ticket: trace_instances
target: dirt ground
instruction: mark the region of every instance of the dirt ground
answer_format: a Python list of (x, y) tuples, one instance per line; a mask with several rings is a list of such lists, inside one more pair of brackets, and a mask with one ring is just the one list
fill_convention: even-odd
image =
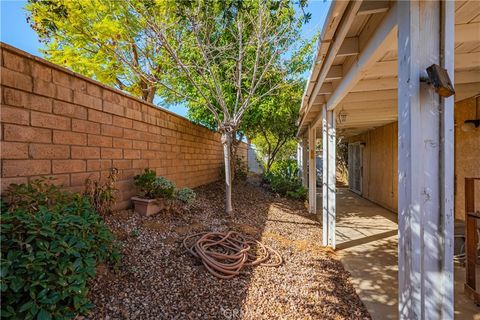
[[(197, 188), (197, 199), (186, 212), (152, 217), (143, 217), (130, 210), (120, 211), (106, 218), (106, 223), (121, 242), (123, 258), (120, 269), (117, 273), (101, 267), (98, 276), (91, 284), (90, 298), (96, 306), (88, 318), (95, 319), (371, 319), (354, 289), (346, 272), (334, 253), (321, 246), (321, 225), (306, 211), (304, 203), (277, 197), (251, 181), (235, 183), (233, 197), (234, 213), (230, 215), (224, 213), (224, 192), (222, 183), (216, 183)], [(230, 280), (221, 280), (210, 275), (202, 265), (183, 248), (182, 241), (186, 235), (202, 231), (222, 231), (236, 230), (250, 235), (279, 251), (284, 259), (283, 265), (277, 268), (261, 267), (248, 268), (242, 275)]]

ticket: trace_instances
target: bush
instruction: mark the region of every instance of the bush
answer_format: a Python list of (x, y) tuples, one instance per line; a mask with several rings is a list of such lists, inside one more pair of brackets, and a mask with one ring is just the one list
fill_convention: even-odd
[(174, 194), (175, 189), (175, 185), (169, 180), (163, 177), (157, 177), (155, 182), (156, 190), (157, 197), (166, 198), (172, 198)]
[(193, 202), (195, 200), (196, 196), (196, 194), (192, 189), (188, 188), (183, 188), (175, 191), (175, 198), (183, 202), (188, 204)]
[(112, 211), (117, 198), (118, 190), (115, 186), (118, 176), (118, 169), (112, 168), (105, 182), (103, 183), (87, 178), (85, 182), (85, 189), (84, 194), (89, 200), (91, 204), (95, 211), (102, 215), (110, 214)]
[(270, 172), (263, 174), (263, 180), (270, 188), (274, 192), (279, 194), (283, 196), (287, 196), (292, 198), (302, 200), (306, 199), (307, 193), (308, 190), (302, 185), (301, 181), (298, 176), (298, 170), (296, 162), (293, 160), (289, 160), (285, 161), (279, 161), (273, 164), (271, 168)]
[(81, 195), (61, 191), (58, 187), (46, 184), (44, 180), (37, 180), (29, 184), (13, 185), (7, 190), (8, 206), (1, 201), (1, 256), (0, 261), (2, 302), (1, 309), (2, 317), (14, 319), (52, 319), (71, 318), (78, 314), (85, 314), (92, 305), (87, 298), (87, 281), (95, 276), (97, 264), (101, 262), (118, 262), (120, 257), (112, 236), (101, 218), (92, 208), (87, 198)]
[(134, 184), (139, 188), (140, 192), (140, 196), (148, 199), (167, 198), (172, 198), (175, 189), (175, 185), (170, 181), (163, 177), (157, 177), (155, 171), (150, 169), (146, 168), (143, 174), (134, 177)]

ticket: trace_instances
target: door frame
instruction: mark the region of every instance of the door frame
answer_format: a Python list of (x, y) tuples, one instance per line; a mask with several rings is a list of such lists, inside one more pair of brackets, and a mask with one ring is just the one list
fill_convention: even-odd
[[(348, 145), (349, 149), (349, 163), (348, 168), (349, 173), (349, 190), (359, 195), (363, 195), (363, 152), (364, 146), (362, 142), (358, 141), (358, 142), (349, 143)], [(354, 148), (350, 149), (350, 145), (357, 147), (358, 147), (358, 163), (359, 167), (358, 170), (359, 178), (358, 176), (359, 182), (359, 189), (354, 189), (353, 185), (350, 181), (353, 181), (350, 177), (351, 170), (352, 172), (354, 163), (352, 162), (351, 161), (350, 155), (354, 153), (353, 152)], [(349, 169), (352, 168), (352, 170)]]

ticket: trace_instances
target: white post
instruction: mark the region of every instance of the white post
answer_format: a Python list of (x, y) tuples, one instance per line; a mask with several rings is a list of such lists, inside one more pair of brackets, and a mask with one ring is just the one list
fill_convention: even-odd
[(328, 216), (329, 214), (328, 223), (328, 245), (334, 249), (335, 249), (336, 245), (335, 231), (336, 219), (336, 130), (335, 111), (327, 111), (328, 131)]
[(316, 211), (316, 154), (315, 150), (316, 144), (316, 128), (309, 127), (308, 131), (309, 151), (309, 208), (309, 212), (315, 215)]
[(336, 143), (335, 120), (335, 111), (327, 111), (327, 107), (324, 106), (322, 114), (322, 142), (323, 154), (322, 158), (323, 170), (322, 196), (323, 202), (322, 206), (323, 210), (323, 245), (332, 247), (334, 249), (336, 245), (335, 235), (336, 205)]
[(300, 142), (297, 142), (297, 158), (296, 156), (298, 172), (297, 174), (300, 179), (302, 178), (304, 169), (303, 164), (303, 158), (302, 160), (303, 152), (303, 146), (302, 141), (298, 141)]
[(306, 138), (302, 138), (302, 167), (303, 169), (302, 174), (302, 178), (303, 186), (308, 189), (308, 143)]
[(329, 218), (328, 211), (328, 148), (328, 132), (327, 109), (325, 104), (322, 110), (322, 219), (322, 241), (324, 246), (328, 246), (328, 230), (329, 232), (328, 225), (329, 227), (328, 218)]
[(399, 319), (453, 319), (454, 306), (453, 301), (453, 157), (453, 97), (441, 99), (428, 84), (419, 82), (421, 77), (426, 77), (426, 68), (435, 63), (445, 66), (453, 79), (454, 29), (454, 3), (450, 1), (399, 1), (398, 64), (398, 171), (399, 251)]

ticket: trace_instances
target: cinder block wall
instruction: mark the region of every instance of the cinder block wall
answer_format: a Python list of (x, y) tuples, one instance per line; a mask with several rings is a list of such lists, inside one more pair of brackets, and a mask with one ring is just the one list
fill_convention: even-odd
[[(223, 153), (219, 134), (208, 129), (194, 124), (184, 118), (111, 88), (5, 44), (1, 43), (1, 151), (1, 184), (2, 190), (11, 183), (22, 183), (42, 176), (53, 177), (57, 183), (77, 191), (82, 190), (86, 177), (98, 180), (106, 178), (111, 167), (119, 168), (119, 208), (129, 207), (129, 198), (136, 193), (132, 178), (146, 167), (154, 168), (158, 174), (170, 179), (178, 186), (193, 187), (219, 180), (223, 164)], [(242, 143), (238, 153), (246, 160), (248, 147)]]

